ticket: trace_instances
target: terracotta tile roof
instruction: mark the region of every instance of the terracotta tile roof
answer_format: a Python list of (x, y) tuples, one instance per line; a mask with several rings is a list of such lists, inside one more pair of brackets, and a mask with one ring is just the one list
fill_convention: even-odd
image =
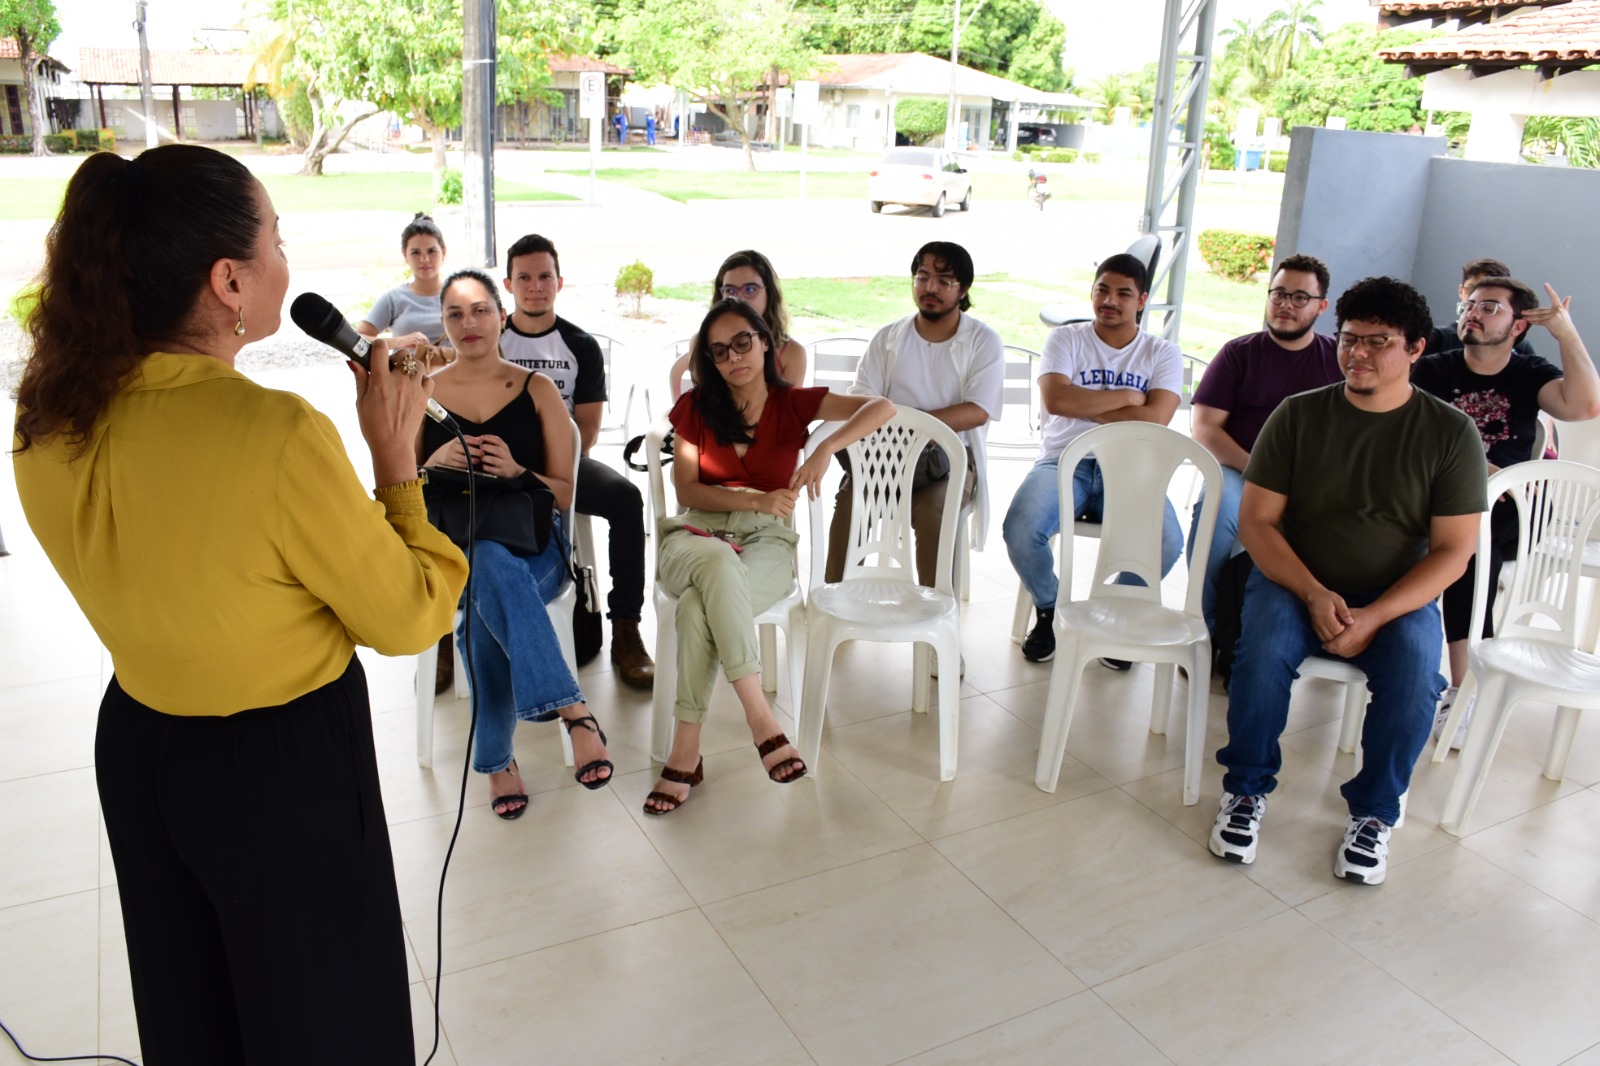
[(632, 75), (632, 69), (614, 65), (600, 59), (588, 57), (562, 56), (550, 55), (548, 59), (549, 68), (552, 73), (570, 73), (592, 71), (599, 71), (609, 75)]
[[(2, 37), (0, 41), (0, 60), (20, 60), (20, 51), (14, 39), (9, 37)], [(67, 69), (55, 59), (49, 61), (63, 69)]]
[[(174, 51), (150, 50), (152, 84), (164, 85), (219, 86), (242, 86), (246, 81), (255, 58), (245, 53), (223, 53), (204, 51)], [(99, 48), (79, 48), (77, 76), (81, 82), (94, 84), (135, 85), (139, 83), (139, 53), (137, 49)]]
[(1448, 17), (1456, 17), (1467, 12), (1486, 12), (1498, 9), (1515, 9), (1523, 7), (1546, 6), (1565, 3), (1569, 0), (1417, 0), (1413, 2), (1385, 2), (1381, 0), (1374, 0), (1374, 5), (1383, 15), (1401, 15), (1416, 19), (1424, 18), (1436, 12)]
[(1496, 22), (1475, 26), (1453, 35), (1421, 41), (1406, 46), (1379, 50), (1379, 55), (1387, 61), (1431, 68), (1461, 64), (1510, 67), (1534, 64), (1552, 66), (1583, 66), (1600, 60), (1600, 0), (1571, 0), (1571, 2), (1525, 11)]

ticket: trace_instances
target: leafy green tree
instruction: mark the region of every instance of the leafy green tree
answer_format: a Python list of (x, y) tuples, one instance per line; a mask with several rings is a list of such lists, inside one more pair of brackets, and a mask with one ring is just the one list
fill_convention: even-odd
[(1102, 120), (1110, 124), (1114, 110), (1119, 107), (1128, 107), (1133, 118), (1137, 119), (1144, 105), (1138, 94), (1137, 84), (1140, 75), (1135, 73), (1114, 73), (1106, 76), (1088, 86), (1084, 92), (1085, 97), (1100, 104), (1103, 110)]
[(1246, 19), (1237, 18), (1230, 24), (1217, 32), (1217, 39), (1223, 43), (1223, 60), (1233, 62), (1236, 71), (1248, 75), (1257, 85), (1269, 81), (1266, 41), (1259, 28)]
[(1401, 132), (1425, 120), (1421, 107), (1422, 78), (1406, 78), (1402, 65), (1386, 63), (1377, 55), (1378, 49), (1409, 44), (1433, 35), (1428, 31), (1396, 30), (1381, 32), (1370, 26), (1351, 23), (1329, 34), (1322, 48), (1312, 51), (1278, 84), (1271, 97), (1272, 112), (1282, 117), (1286, 131), (1296, 125), (1324, 125), (1332, 114), (1345, 117), (1348, 129)]
[[(1064, 91), (1070, 83), (1061, 64), (1066, 28), (1040, 0), (985, 0), (968, 23), (975, 0), (963, 0), (963, 30), (959, 44), (962, 64), (1046, 91)], [(918, 52), (948, 59), (952, 42), (952, 7), (947, 0), (894, 0), (796, 0), (811, 19), (807, 42), (819, 52), (848, 54)]]
[(750, 128), (760, 94), (774, 83), (774, 74), (809, 74), (815, 52), (806, 42), (806, 16), (793, 10), (786, 0), (642, 0), (635, 9), (622, 16), (614, 31), (619, 56), (633, 69), (639, 81), (668, 83), (683, 88), (736, 131), (743, 146), (748, 167), (755, 171)]
[(935, 136), (946, 133), (947, 102), (943, 100), (904, 98), (896, 101), (894, 115), (896, 132), (905, 135), (913, 144), (924, 145)]
[(22, 76), (22, 94), (25, 98), (32, 129), (32, 154), (39, 156), (48, 155), (44, 139), (47, 118), (37, 109), (33, 67), (37, 57), (42, 56), (60, 34), (61, 29), (52, 0), (0, 0), (0, 37), (15, 40), (19, 53)]
[[(432, 140), (436, 191), (445, 171), (444, 132), (461, 123), (463, 14), (459, 0), (278, 0), (278, 17), (293, 38), (293, 54), (283, 67), (290, 80), (304, 86), (316, 115), (303, 173), (321, 174), (323, 162), (355, 124), (379, 110), (393, 111), (421, 127)], [(496, 83), (498, 102), (509, 103), (538, 93), (550, 83), (546, 54), (586, 50), (590, 42), (587, 22), (575, 5), (544, 0), (499, 0)], [(340, 128), (335, 117), (337, 99), (365, 101), (375, 108)]]
[(1274, 80), (1282, 78), (1323, 39), (1322, 27), (1314, 12), (1323, 5), (1323, 0), (1291, 0), (1283, 6), (1274, 10), (1262, 20), (1259, 29), (1265, 69)]

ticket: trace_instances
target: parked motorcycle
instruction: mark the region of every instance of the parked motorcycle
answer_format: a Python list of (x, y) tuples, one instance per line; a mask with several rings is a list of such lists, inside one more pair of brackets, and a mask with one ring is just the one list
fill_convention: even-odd
[(1047, 181), (1046, 175), (1036, 172), (1030, 168), (1028, 172), (1029, 186), (1029, 197), (1042, 212), (1045, 202), (1052, 194), (1044, 187)]

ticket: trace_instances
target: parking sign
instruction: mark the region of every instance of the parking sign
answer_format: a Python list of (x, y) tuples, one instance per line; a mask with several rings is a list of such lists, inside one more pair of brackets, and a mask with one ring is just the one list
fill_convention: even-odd
[(603, 72), (586, 71), (579, 74), (579, 117), (587, 119), (605, 119), (605, 84)]

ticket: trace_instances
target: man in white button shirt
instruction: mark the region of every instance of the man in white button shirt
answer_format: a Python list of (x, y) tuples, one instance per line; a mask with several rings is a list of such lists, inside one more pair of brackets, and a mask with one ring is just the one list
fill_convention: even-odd
[[(1036, 604), (1037, 622), (1023, 646), (1024, 657), (1033, 662), (1049, 661), (1055, 654), (1053, 615), (1059, 585), (1049, 539), (1060, 531), (1058, 460), (1069, 443), (1098, 424), (1135, 419), (1167, 425), (1179, 406), (1183, 362), (1178, 345), (1143, 331), (1138, 322), (1149, 296), (1148, 272), (1141, 259), (1122, 253), (1100, 263), (1091, 292), (1094, 320), (1058, 327), (1048, 336), (1042, 355), (1038, 384), (1045, 415), (1040, 456), (1015, 495), (1004, 520), (1003, 535), (1012, 563)], [(1074, 514), (1083, 520), (1100, 521), (1104, 488), (1098, 463), (1090, 456), (1079, 463), (1074, 475)], [(1170, 501), (1166, 502), (1161, 547), (1163, 576), (1172, 566), (1183, 548), (1183, 534)], [(1126, 661), (1102, 659), (1112, 669), (1128, 670)], [(1123, 574), (1123, 578), (1142, 585), (1138, 578)]]
[[(987, 494), (986, 472), (977, 471), (972, 460), (973, 444), (992, 418), (1001, 417), (1004, 347), (998, 332), (966, 313), (971, 306), (969, 291), (975, 275), (972, 259), (962, 246), (949, 242), (930, 242), (917, 251), (911, 267), (915, 313), (881, 329), (872, 339), (858, 366), (850, 394), (884, 396), (895, 404), (928, 412), (957, 432), (968, 445), (969, 463), (960, 502), (964, 508), (976, 493)], [(924, 456), (911, 503), (918, 581), (932, 587), (936, 577), (938, 540), (949, 470), (948, 459)], [(826, 568), (826, 581), (842, 580), (852, 508), (848, 475), (837, 497)]]

